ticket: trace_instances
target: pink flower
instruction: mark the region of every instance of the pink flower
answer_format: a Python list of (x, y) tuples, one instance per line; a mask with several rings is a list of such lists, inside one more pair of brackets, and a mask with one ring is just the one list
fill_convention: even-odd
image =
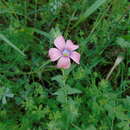
[(58, 36), (54, 41), (54, 43), (57, 48), (50, 48), (49, 52), (49, 56), (51, 60), (51, 61), (55, 61), (58, 60), (57, 67), (60, 68), (68, 69), (71, 65), (70, 59), (71, 59), (78, 64), (79, 64), (80, 58), (80, 54), (78, 52), (74, 51), (80, 47), (78, 45), (74, 45), (72, 41), (71, 40), (67, 40), (65, 43), (65, 40), (63, 36)]

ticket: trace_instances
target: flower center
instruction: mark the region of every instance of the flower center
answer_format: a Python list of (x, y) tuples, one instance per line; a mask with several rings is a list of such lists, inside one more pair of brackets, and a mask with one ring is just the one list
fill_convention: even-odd
[(64, 49), (63, 52), (63, 56), (69, 56), (70, 55), (70, 51), (66, 49)]

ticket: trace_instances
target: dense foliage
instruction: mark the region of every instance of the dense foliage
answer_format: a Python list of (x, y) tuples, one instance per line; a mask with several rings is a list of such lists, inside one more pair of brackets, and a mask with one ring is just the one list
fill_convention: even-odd
[[(1, 0), (0, 3), (0, 130), (130, 130), (129, 126), (130, 124), (130, 76), (130, 14), (129, 7), (130, 3), (126, 0)], [(58, 69), (55, 67), (56, 63), (50, 62), (48, 55), (49, 48), (54, 47), (54, 39), (60, 32), (66, 39), (70, 39), (80, 46), (78, 50), (81, 55), (80, 65), (73, 64), (69, 70)], [(110, 74), (110, 71), (119, 55), (124, 58), (116, 65)], [(106, 78), (109, 73), (110, 77)]]

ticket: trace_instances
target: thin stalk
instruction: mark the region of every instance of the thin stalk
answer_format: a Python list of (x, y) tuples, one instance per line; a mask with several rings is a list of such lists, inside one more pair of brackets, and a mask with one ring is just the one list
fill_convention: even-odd
[(124, 58), (123, 56), (118, 56), (113, 66), (109, 72), (106, 78), (106, 80), (108, 80), (116, 67), (121, 63)]

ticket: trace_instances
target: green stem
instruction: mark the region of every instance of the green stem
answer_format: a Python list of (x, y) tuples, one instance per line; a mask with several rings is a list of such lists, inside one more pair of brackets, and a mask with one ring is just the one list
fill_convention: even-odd
[(65, 71), (66, 70), (62, 69), (63, 81), (63, 89), (66, 97), (65, 101), (66, 99), (66, 104), (67, 102), (67, 97), (66, 84), (66, 78)]

